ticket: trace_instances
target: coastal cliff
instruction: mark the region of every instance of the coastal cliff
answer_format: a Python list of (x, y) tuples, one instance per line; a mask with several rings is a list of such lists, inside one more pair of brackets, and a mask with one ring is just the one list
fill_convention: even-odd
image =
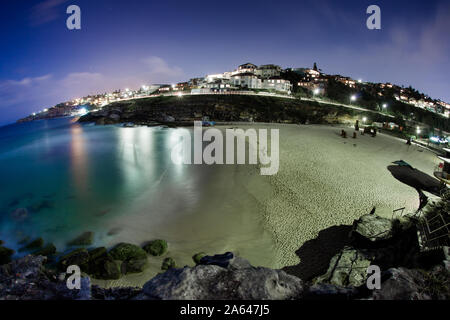
[(379, 114), (347, 108), (330, 104), (321, 104), (317, 102), (275, 97), (237, 95), (192, 95), (183, 97), (171, 96), (165, 96), (133, 100), (113, 103), (104, 107), (101, 111), (92, 112), (80, 118), (79, 122), (94, 122), (100, 125), (107, 124), (126, 123), (130, 122), (141, 125), (153, 125), (159, 123), (186, 123), (206, 118), (212, 121), (246, 121), (284, 123), (303, 123), (325, 124), (352, 123), (359, 117), (369, 115), (379, 121), (388, 121), (387, 117)]

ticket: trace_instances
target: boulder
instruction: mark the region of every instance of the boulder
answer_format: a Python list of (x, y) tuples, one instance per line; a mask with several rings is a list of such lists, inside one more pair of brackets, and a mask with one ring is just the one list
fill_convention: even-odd
[(164, 270), (168, 270), (176, 267), (176, 264), (174, 259), (170, 257), (166, 258), (165, 258), (162, 264), (161, 269)]
[(19, 252), (30, 251), (35, 251), (43, 248), (44, 242), (45, 241), (41, 238), (38, 238), (29, 243), (25, 246), (19, 249)]
[(149, 254), (153, 256), (160, 256), (167, 252), (168, 246), (167, 242), (163, 240), (154, 240), (144, 246), (143, 249)]
[(229, 266), (230, 262), (234, 257), (234, 253), (228, 252), (224, 254), (220, 254), (212, 256), (205, 256), (200, 259), (200, 264), (205, 265), (217, 265), (226, 268)]
[(393, 236), (393, 224), (392, 220), (380, 217), (376, 215), (372, 214), (364, 215), (359, 219), (357, 221), (356, 219), (353, 225), (353, 229), (351, 233), (352, 238), (357, 241), (359, 240), (364, 242), (365, 241), (371, 243), (391, 239)]
[(36, 252), (32, 253), (35, 255), (45, 256), (47, 257), (55, 254), (56, 252), (56, 248), (54, 244), (50, 243), (51, 244), (48, 244), (44, 247)]
[(99, 247), (88, 252), (89, 256), (88, 264), (86, 272), (91, 275), (96, 279), (111, 280), (119, 279), (122, 275), (121, 270), (121, 263), (113, 259), (111, 255), (109, 255), (105, 247)]
[(14, 253), (15, 253), (14, 250), (4, 247), (5, 246), (0, 246), (0, 265), (3, 265), (11, 262), (11, 258)]
[(87, 250), (83, 248), (79, 248), (65, 255), (60, 258), (59, 265), (62, 271), (66, 271), (68, 267), (72, 265), (76, 265), (79, 266), (82, 271), (88, 271), (89, 255), (88, 251)]
[(344, 249), (332, 258), (327, 271), (325, 274), (314, 279), (314, 284), (325, 283), (343, 287), (349, 287), (347, 286), (358, 287), (363, 285), (366, 283), (367, 275), (367, 269), (371, 264), (371, 257), (369, 257), (367, 253), (360, 251), (350, 247), (344, 247)]
[(85, 232), (69, 242), (68, 243), (69, 246), (87, 246), (92, 244), (93, 243), (94, 233), (89, 231), (87, 232)]
[(144, 271), (148, 264), (148, 260), (146, 259), (139, 259), (135, 260), (131, 259), (133, 260), (124, 261), (121, 266), (121, 270), (122, 274), (139, 273)]
[(143, 249), (136, 245), (127, 243), (121, 243), (117, 245), (112, 249), (111, 248), (110, 254), (114, 259), (123, 261), (136, 260), (144, 259), (148, 258), (146, 253)]
[(411, 270), (404, 268), (392, 268), (383, 273), (383, 278), (387, 279), (382, 282), (380, 290), (374, 290), (372, 294), (372, 299), (377, 300), (430, 300), (431, 298), (424, 290), (427, 285), (425, 279), (424, 274), (416, 270)]
[(215, 265), (198, 265), (192, 268), (188, 267), (181, 269), (173, 268), (157, 276), (145, 284), (143, 288), (143, 292), (146, 298), (151, 299), (174, 300), (275, 300), (298, 299), (302, 297), (304, 291), (302, 281), (298, 278), (287, 274), (283, 271), (264, 268), (247, 267), (238, 269), (230, 268), (225, 268)]

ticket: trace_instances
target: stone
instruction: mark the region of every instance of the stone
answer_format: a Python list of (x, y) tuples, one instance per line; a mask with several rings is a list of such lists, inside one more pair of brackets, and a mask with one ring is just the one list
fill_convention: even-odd
[(251, 267), (240, 269), (228, 269), (215, 265), (198, 265), (192, 268), (186, 267), (182, 269), (170, 269), (164, 273), (158, 275), (145, 284), (143, 288), (144, 295), (148, 298), (152, 299), (173, 300), (276, 300), (301, 299), (304, 290), (302, 282), (299, 278), (286, 274), (285, 271)]
[(0, 246), (0, 265), (3, 265), (11, 262), (11, 258), (14, 253), (15, 253), (14, 250), (4, 247), (5, 246)]
[(160, 256), (167, 252), (168, 246), (167, 242), (163, 240), (154, 240), (144, 246), (143, 249), (149, 254), (153, 256)]
[(211, 256), (204, 256), (204, 257), (200, 259), (200, 264), (205, 265), (216, 265), (220, 266), (224, 268), (227, 268), (230, 263), (230, 261), (234, 258), (234, 254), (230, 252), (226, 252), (228, 253)]
[(121, 266), (121, 270), (122, 274), (140, 273), (144, 271), (148, 264), (148, 263), (147, 259), (139, 259), (137, 260), (130, 260), (123, 262)]
[(95, 278), (97, 279), (110, 280), (114, 280), (118, 279), (122, 276), (121, 267), (121, 263), (115, 260), (108, 254), (98, 257), (95, 259), (89, 261), (88, 271), (87, 272)]
[(94, 233), (89, 231), (87, 232), (85, 232), (69, 242), (68, 243), (69, 246), (87, 246), (92, 244), (93, 243)]
[(100, 247), (91, 250), (88, 252), (89, 258), (87, 269), (87, 273), (91, 275), (97, 279), (110, 280), (114, 280), (118, 279), (122, 276), (121, 269), (121, 263), (113, 259), (111, 255), (109, 255), (105, 247)]
[(123, 261), (134, 260), (146, 259), (147, 257), (146, 251), (143, 250), (143, 249), (136, 245), (127, 243), (121, 243), (117, 245), (109, 252), (114, 259)]
[(62, 270), (62, 271), (66, 271), (68, 266), (75, 265), (79, 266), (82, 271), (87, 271), (88, 269), (89, 258), (89, 254), (87, 250), (83, 248), (79, 248), (65, 255), (60, 258), (59, 265)]
[(366, 283), (367, 275), (367, 269), (371, 264), (371, 260), (365, 253), (350, 247), (343, 247), (345, 248), (331, 259), (327, 272), (323, 275), (316, 278), (313, 282), (315, 284), (326, 283), (343, 287), (349, 287), (347, 286), (358, 287), (363, 285)]
[(193, 261), (197, 264), (200, 264), (201, 259), (206, 256), (207, 256), (207, 254), (203, 252), (201, 252), (196, 254), (192, 257)]
[(107, 255), (107, 251), (106, 247), (98, 247), (100, 248), (96, 248), (89, 251), (89, 260), (92, 261), (96, 260), (96, 259), (105, 257)]
[(166, 258), (165, 258), (162, 264), (161, 269), (164, 270), (168, 270), (176, 267), (176, 264), (174, 259), (170, 257)]
[(51, 244), (47, 244), (46, 246), (39, 250), (33, 253), (33, 255), (47, 256), (46, 257), (56, 254), (56, 248), (54, 244), (50, 243)]
[(30, 251), (30, 252), (33, 251), (37, 250), (42, 249), (44, 244), (44, 240), (42, 238), (38, 238), (29, 243), (25, 246), (19, 249), (19, 252)]
[(369, 215), (364, 215), (354, 222), (353, 226), (352, 235), (354, 237), (361, 238), (365, 240), (365, 241), (374, 242), (391, 239), (393, 235), (393, 225), (392, 220), (385, 218), (380, 217), (374, 214), (367, 214)]
[(388, 279), (382, 282), (380, 290), (374, 290), (372, 294), (372, 299), (377, 300), (428, 300), (432, 298), (429, 295), (425, 294), (423, 290), (426, 286), (425, 278), (421, 273), (416, 270), (411, 270), (404, 268), (390, 268), (387, 272), (383, 273), (383, 277)]

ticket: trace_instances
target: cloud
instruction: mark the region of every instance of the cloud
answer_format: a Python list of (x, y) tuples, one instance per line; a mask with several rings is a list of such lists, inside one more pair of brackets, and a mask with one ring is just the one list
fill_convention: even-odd
[(31, 9), (30, 21), (31, 25), (36, 26), (44, 24), (55, 20), (59, 18), (63, 12), (65, 14), (65, 10), (58, 8), (59, 6), (68, 1), (69, 0), (45, 0), (34, 6)]
[(174, 79), (183, 77), (184, 73), (182, 69), (176, 66), (170, 67), (166, 61), (159, 57), (155, 56), (151, 56), (142, 60), (147, 69), (144, 71), (149, 78), (154, 79), (160, 79), (157, 81), (168, 81), (167, 79), (173, 80)]
[(73, 72), (57, 77), (50, 74), (34, 77), (27, 77), (19, 79), (0, 81), (0, 108), (4, 115), (11, 114), (13, 118), (7, 120), (12, 121), (42, 109), (50, 107), (58, 103), (66, 101), (91, 94), (107, 92), (117, 89), (132, 88), (137, 88), (144, 84), (157, 83), (161, 83), (165, 82), (170, 83), (184, 79), (184, 73), (181, 68), (174, 66), (170, 66), (166, 61), (159, 57), (154, 56), (150, 56), (139, 61), (133, 65), (120, 69), (116, 68), (112, 73), (92, 72)]

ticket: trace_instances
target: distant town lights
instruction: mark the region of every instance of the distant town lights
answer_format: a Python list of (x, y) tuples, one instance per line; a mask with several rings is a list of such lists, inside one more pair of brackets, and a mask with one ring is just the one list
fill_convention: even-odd
[(183, 95), (181, 92), (178, 92), (177, 95), (180, 99)]

